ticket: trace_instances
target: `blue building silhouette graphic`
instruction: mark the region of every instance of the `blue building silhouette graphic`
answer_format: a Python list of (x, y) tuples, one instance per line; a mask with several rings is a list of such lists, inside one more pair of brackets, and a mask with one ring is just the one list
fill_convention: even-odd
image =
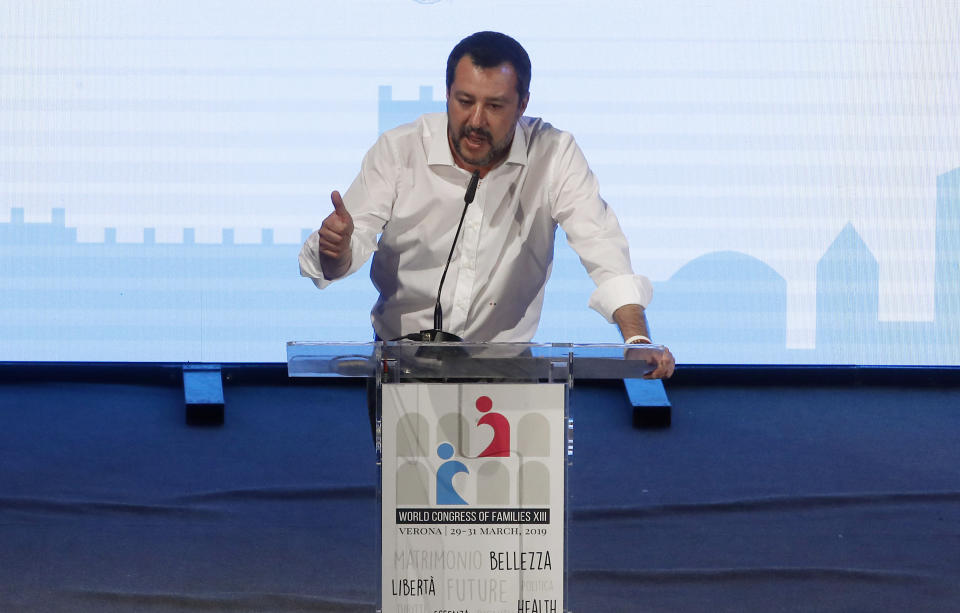
[(940, 329), (946, 334), (953, 334), (953, 343), (960, 343), (957, 333), (960, 329), (960, 168), (939, 176), (937, 182), (936, 247), (935, 284), (937, 291), (935, 302), (935, 319)]
[(694, 353), (704, 362), (783, 362), (786, 342), (786, 282), (782, 276), (762, 261), (739, 252), (725, 251), (703, 255), (686, 264), (667, 281), (655, 284), (655, 297), (648, 314), (656, 339), (666, 344), (677, 354)]
[[(56, 245), (62, 243), (72, 243), (77, 241), (77, 232), (75, 228), (65, 228), (65, 208), (56, 208), (52, 210), (50, 223), (26, 223), (23, 208), (12, 208), (11, 213), (10, 223), (0, 223), (0, 246), (29, 245)], [(29, 268), (28, 262), (20, 260), (12, 260), (10, 266), (3, 269), (3, 276), (11, 276), (23, 274), (25, 268)]]
[[(102, 243), (78, 243), (77, 230), (66, 225), (67, 209), (53, 207), (50, 222), (26, 223), (24, 209), (13, 205), (9, 222), (0, 221), (0, 355), (1, 360), (282, 361), (286, 340), (366, 340), (373, 336), (366, 316), (376, 297), (363, 269), (333, 290), (319, 292), (296, 272), (299, 244), (275, 244), (273, 229), (263, 228), (259, 244), (236, 244), (233, 228), (223, 228), (220, 244), (197, 243), (195, 228), (184, 228), (180, 243), (158, 243), (155, 228), (144, 228), (141, 243), (118, 243), (116, 228), (105, 228)], [(878, 262), (852, 225), (846, 224), (817, 264), (817, 344), (814, 350), (786, 350), (786, 282), (772, 267), (748, 255), (731, 251), (706, 254), (686, 264), (667, 281), (655, 283), (656, 296), (649, 313), (656, 340), (669, 344), (682, 361), (732, 363), (960, 364), (960, 168), (937, 176), (934, 322), (879, 322), (878, 317)], [(586, 301), (594, 287), (560, 233), (539, 339), (577, 342), (618, 341), (611, 326), (571, 327), (569, 321), (583, 321)], [(393, 100), (390, 85), (379, 88), (378, 127), (382, 131), (427, 112), (444, 111), (444, 101), (433, 101), (433, 87), (421, 87), (418, 100)]]
[(841, 363), (856, 359), (861, 352), (875, 353), (878, 349), (879, 269), (877, 261), (853, 226), (847, 223), (819, 261), (817, 266), (816, 305), (816, 346), (818, 357), (822, 362)]
[(0, 295), (0, 360), (108, 361), (283, 361), (286, 340), (330, 340), (321, 334), (334, 320), (341, 340), (362, 340), (372, 337), (366, 315), (375, 297), (361, 270), (356, 281), (340, 288), (334, 301), (297, 275), (298, 244), (274, 244), (272, 229), (262, 229), (260, 244), (233, 244), (234, 229), (222, 229), (222, 243), (196, 244), (194, 228), (184, 228), (181, 243), (157, 243), (155, 228), (144, 228), (142, 243), (117, 243), (115, 229), (106, 228), (104, 243), (78, 243), (76, 229), (65, 227), (65, 209), (54, 209), (49, 223), (24, 223), (24, 209), (13, 208), (10, 222), (0, 222), (0, 280), (6, 288)]
[(394, 100), (392, 96), (392, 86), (383, 85), (379, 87), (378, 106), (378, 129), (380, 133), (400, 125), (414, 121), (422, 114), (434, 112), (442, 112), (446, 110), (445, 100), (433, 101), (433, 86), (420, 86), (419, 91), (419, 99), (411, 101), (401, 100)]

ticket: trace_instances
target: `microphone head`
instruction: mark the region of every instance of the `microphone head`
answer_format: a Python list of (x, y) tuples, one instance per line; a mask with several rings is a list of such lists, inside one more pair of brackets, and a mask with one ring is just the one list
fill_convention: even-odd
[(480, 177), (480, 170), (475, 170), (471, 178), (466, 191), (464, 199), (465, 204), (469, 205), (474, 199), (478, 185)]

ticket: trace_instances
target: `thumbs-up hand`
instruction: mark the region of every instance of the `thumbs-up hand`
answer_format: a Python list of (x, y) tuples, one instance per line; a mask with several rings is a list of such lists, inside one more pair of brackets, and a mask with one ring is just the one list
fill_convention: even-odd
[(354, 229), (354, 224), (351, 216), (345, 207), (339, 191), (333, 191), (330, 196), (334, 209), (324, 220), (318, 233), (320, 257), (325, 276), (329, 279), (336, 278), (343, 275), (350, 266), (352, 258), (350, 247), (350, 242)]

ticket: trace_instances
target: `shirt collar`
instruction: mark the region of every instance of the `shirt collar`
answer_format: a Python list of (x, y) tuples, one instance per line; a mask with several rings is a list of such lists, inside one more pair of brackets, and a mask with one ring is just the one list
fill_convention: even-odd
[[(427, 161), (428, 165), (435, 165), (456, 166), (447, 138), (447, 119), (445, 113), (442, 124), (431, 140)], [(508, 156), (501, 165), (509, 164), (527, 165), (527, 142), (525, 132), (523, 128), (522, 121), (518, 121), (516, 127)]]

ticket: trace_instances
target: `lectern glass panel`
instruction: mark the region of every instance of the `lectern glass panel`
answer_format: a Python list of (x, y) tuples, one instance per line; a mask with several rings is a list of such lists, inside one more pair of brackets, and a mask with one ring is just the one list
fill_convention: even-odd
[(653, 369), (648, 359), (659, 348), (647, 346), (540, 344), (471, 344), (382, 342), (345, 344), (288, 343), (288, 369), (291, 377), (367, 377), (375, 410), (375, 437), (380, 476), (378, 493), (381, 510), (381, 577), (379, 611), (394, 613), (461, 611), (500, 613), (546, 613), (566, 610), (567, 468), (573, 454), (573, 426), (568, 395), (576, 377), (594, 379), (639, 378)]

